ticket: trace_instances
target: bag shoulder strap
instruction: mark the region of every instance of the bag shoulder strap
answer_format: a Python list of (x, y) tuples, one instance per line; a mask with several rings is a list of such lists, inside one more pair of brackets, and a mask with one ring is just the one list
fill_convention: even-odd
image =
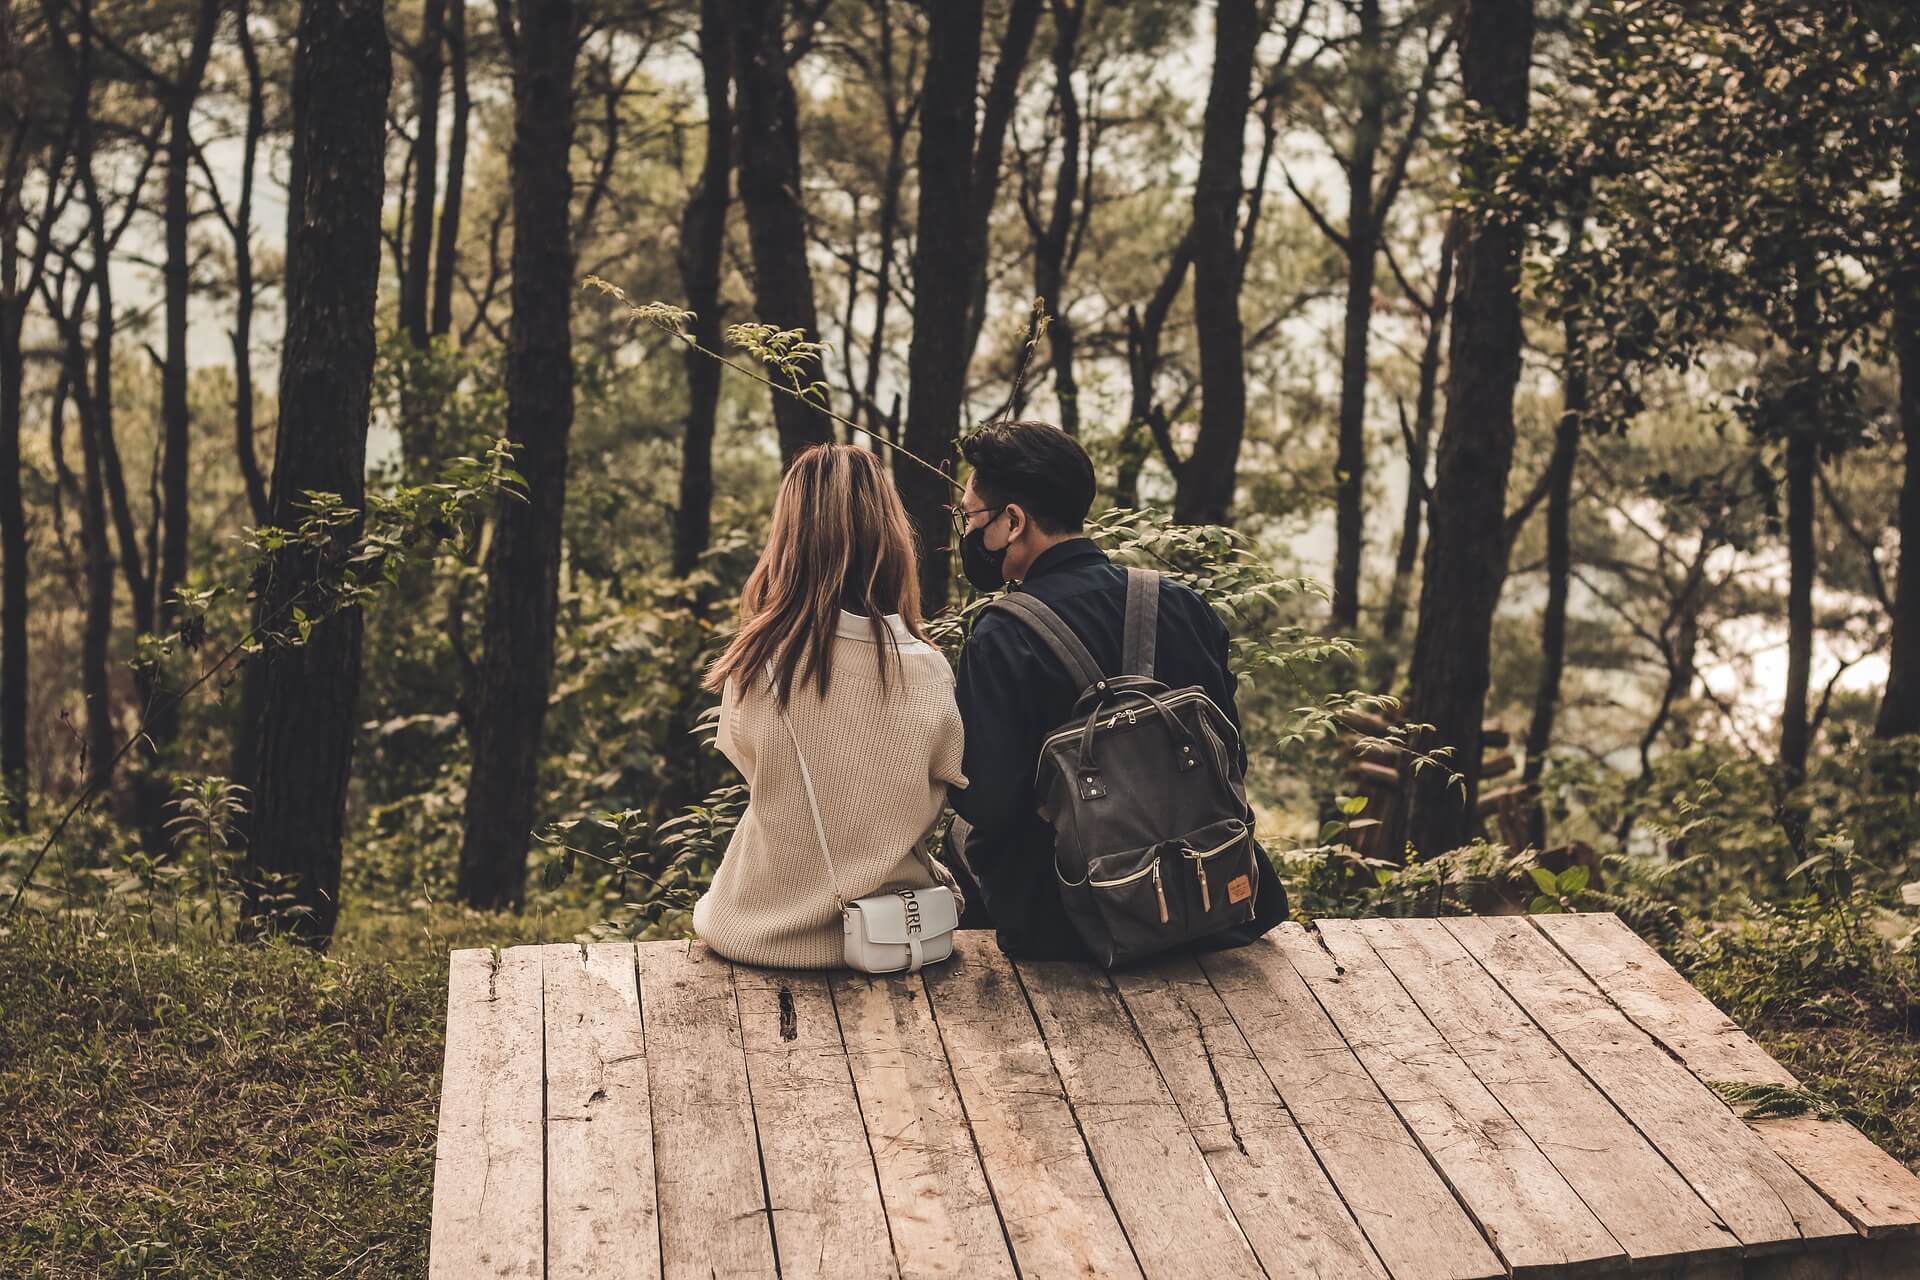
[(832, 862), (825, 830), (809, 768), (800, 747), (795, 729), (786, 707), (779, 702), (772, 669), (770, 663), (767, 669), (769, 683), (769, 696), (773, 698), (798, 762), (804, 789), (822, 856), (827, 868), (830, 890), (837, 908), (844, 913), (847, 904), (841, 894)]
[(1026, 624), (1064, 664), (1068, 672), (1084, 689), (1105, 679), (1105, 674), (1080, 640), (1055, 611), (1027, 592), (1008, 592), (988, 607), (1005, 609)]
[(1157, 571), (1135, 567), (1127, 568), (1127, 594), (1123, 638), (1123, 674), (1153, 677), (1155, 672), (1160, 575)]

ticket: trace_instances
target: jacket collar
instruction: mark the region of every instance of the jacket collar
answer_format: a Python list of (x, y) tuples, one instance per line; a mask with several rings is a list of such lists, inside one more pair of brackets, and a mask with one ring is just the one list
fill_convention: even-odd
[(1053, 545), (1036, 557), (1022, 581), (1027, 582), (1072, 565), (1094, 562), (1104, 562), (1109, 558), (1091, 538), (1077, 537)]
[[(842, 609), (839, 613), (836, 631), (838, 637), (864, 642), (872, 643), (869, 617)], [(883, 615), (883, 623), (898, 643), (907, 643), (916, 639), (899, 613)]]

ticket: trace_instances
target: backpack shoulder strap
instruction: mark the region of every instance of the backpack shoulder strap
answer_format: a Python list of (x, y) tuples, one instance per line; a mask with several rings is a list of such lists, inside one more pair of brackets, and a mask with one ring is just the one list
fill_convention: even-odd
[(1061, 661), (1070, 675), (1079, 682), (1079, 687), (1084, 689), (1104, 679), (1105, 674), (1091, 656), (1079, 638), (1053, 610), (1027, 592), (1008, 592), (988, 607), (1004, 609), (1027, 625)]
[(1124, 674), (1150, 677), (1154, 675), (1157, 636), (1160, 576), (1157, 571), (1130, 566), (1127, 570), (1127, 592), (1123, 638), (1123, 660)]

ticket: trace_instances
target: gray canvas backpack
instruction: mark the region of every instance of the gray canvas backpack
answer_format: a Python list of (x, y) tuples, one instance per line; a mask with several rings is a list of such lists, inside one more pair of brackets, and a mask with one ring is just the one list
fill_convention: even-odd
[(1260, 876), (1236, 732), (1226, 716), (1200, 686), (1170, 690), (1154, 676), (1160, 574), (1129, 567), (1120, 674), (1106, 674), (1059, 615), (1027, 593), (1010, 592), (992, 605), (1020, 619), (1057, 656), (1081, 689), (1071, 718), (1044, 738), (1034, 778), (1041, 814), (1054, 828), (1056, 877), (1066, 914), (1095, 959), (1110, 968), (1194, 942), (1253, 919)]

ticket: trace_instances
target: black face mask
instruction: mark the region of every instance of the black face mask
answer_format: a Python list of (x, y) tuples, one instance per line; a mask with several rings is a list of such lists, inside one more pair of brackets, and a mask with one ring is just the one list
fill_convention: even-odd
[(1007, 545), (995, 550), (986, 547), (984, 541), (986, 525), (966, 532), (960, 544), (963, 571), (969, 583), (978, 591), (986, 592), (999, 590), (1005, 583), (1003, 568), (1008, 551)]

